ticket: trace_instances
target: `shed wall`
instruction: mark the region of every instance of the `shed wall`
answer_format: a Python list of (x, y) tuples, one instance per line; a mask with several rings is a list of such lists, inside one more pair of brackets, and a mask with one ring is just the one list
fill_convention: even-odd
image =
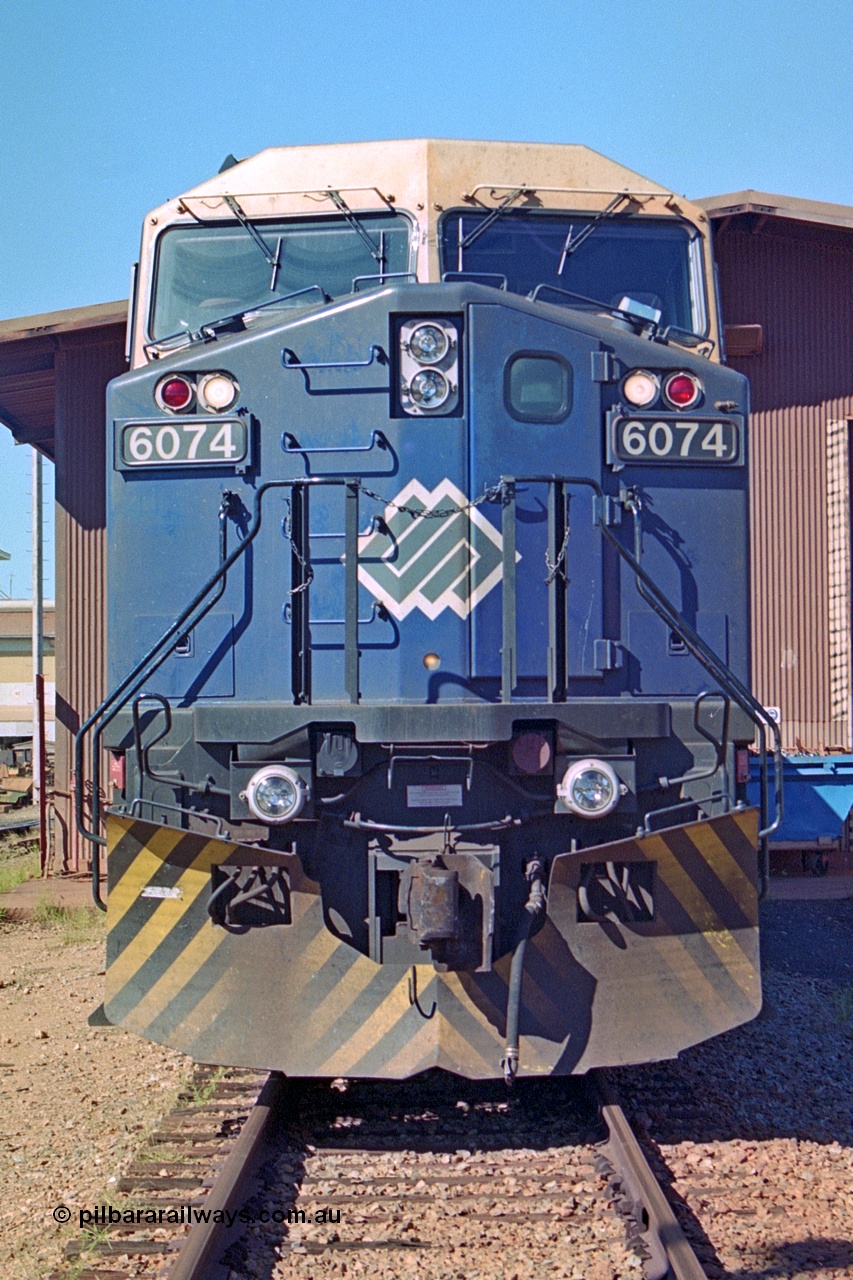
[(715, 238), (726, 324), (762, 324), (764, 350), (758, 355), (728, 361), (750, 378), (752, 393), (751, 433), (753, 664), (753, 689), (763, 705), (780, 707), (785, 749), (815, 751), (852, 748), (850, 702), (850, 460), (848, 420), (853, 419), (853, 233), (804, 225), (788, 219), (747, 216), (723, 220)]
[(99, 335), (66, 336), (56, 354), (56, 651), (57, 655), (56, 740), (56, 869), (79, 871), (91, 867), (91, 846), (77, 834), (74, 816), (74, 733), (105, 695), (105, 470), (104, 411), (106, 383), (125, 368), (123, 332), (105, 328)]

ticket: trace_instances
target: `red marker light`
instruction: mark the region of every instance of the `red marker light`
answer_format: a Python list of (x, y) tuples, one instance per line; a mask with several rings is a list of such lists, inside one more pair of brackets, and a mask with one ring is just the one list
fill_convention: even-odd
[(678, 408), (689, 408), (697, 402), (701, 393), (701, 385), (697, 379), (688, 373), (677, 373), (670, 376), (665, 383), (664, 392), (669, 402)]
[(547, 770), (551, 761), (552, 751), (549, 737), (543, 734), (534, 732), (528, 732), (521, 734), (513, 740), (511, 749), (513, 761), (519, 772), (531, 775), (541, 774)]
[(174, 411), (181, 411), (189, 407), (193, 399), (194, 391), (192, 384), (186, 378), (178, 376), (170, 376), (158, 384), (155, 393), (156, 400), (162, 407)]

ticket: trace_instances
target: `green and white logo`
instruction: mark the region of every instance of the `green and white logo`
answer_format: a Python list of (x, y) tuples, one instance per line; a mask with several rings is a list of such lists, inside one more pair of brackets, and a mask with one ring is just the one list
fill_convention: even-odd
[(400, 621), (417, 607), (431, 620), (449, 608), (463, 619), (498, 584), (502, 575), (502, 535), (449, 479), (444, 480), (431, 492), (414, 479), (384, 508), (384, 528), (359, 537), (359, 581)]

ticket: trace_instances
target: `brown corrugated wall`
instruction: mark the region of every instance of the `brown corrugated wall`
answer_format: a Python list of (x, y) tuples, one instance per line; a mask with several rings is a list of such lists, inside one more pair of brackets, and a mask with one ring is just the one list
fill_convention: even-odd
[(849, 451), (839, 440), (848, 436), (847, 420), (853, 418), (853, 232), (751, 214), (723, 220), (715, 234), (725, 324), (762, 324), (763, 353), (729, 362), (750, 378), (752, 399), (751, 438), (753, 657), (754, 691), (764, 705), (780, 707), (785, 749), (815, 751), (851, 748), (850, 697), (849, 505), (850, 487)]
[(76, 832), (73, 797), (74, 733), (105, 695), (105, 449), (104, 445), (105, 391), (107, 382), (125, 369), (122, 331), (113, 326), (97, 335), (63, 335), (55, 357), (56, 385), (56, 648), (57, 653), (55, 870), (76, 871), (91, 867), (91, 846)]

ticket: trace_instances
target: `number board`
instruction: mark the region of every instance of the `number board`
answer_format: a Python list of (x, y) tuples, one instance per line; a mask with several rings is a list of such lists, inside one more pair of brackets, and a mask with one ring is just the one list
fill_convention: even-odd
[(700, 465), (734, 464), (742, 460), (740, 421), (727, 417), (700, 417), (680, 414), (626, 415), (623, 409), (612, 413), (610, 422), (609, 461), (618, 464), (633, 463), (663, 465), (679, 464)]
[(206, 416), (180, 416), (173, 420), (155, 419), (116, 422), (116, 464), (119, 468), (220, 466), (238, 467), (246, 461), (248, 453), (248, 429), (243, 419)]

